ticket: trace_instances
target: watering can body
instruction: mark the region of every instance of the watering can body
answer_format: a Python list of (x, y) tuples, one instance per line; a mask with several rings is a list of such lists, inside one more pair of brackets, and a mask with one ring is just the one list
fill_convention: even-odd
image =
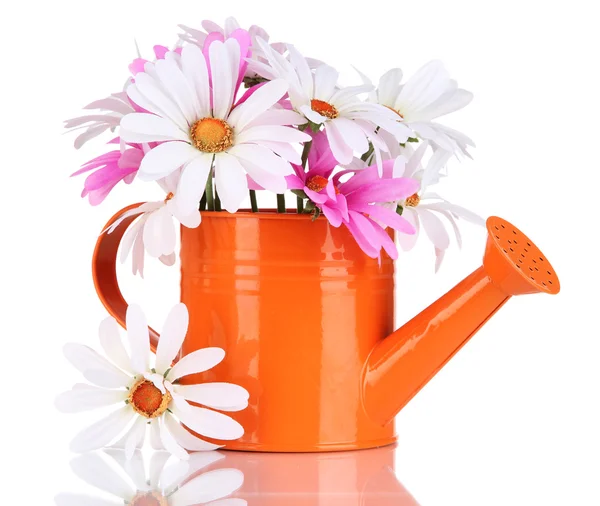
[[(497, 258), (489, 268), (481, 268), (403, 327), (394, 332), (394, 268), (392, 260), (384, 254), (380, 260), (367, 258), (345, 227), (333, 228), (324, 218), (313, 221), (304, 215), (267, 213), (204, 213), (201, 225), (195, 229), (181, 228), (181, 299), (190, 312), (190, 326), (181, 352), (184, 356), (200, 348), (215, 346), (226, 350), (226, 360), (208, 372), (184, 379), (189, 382), (221, 381), (239, 384), (251, 393), (248, 409), (231, 415), (245, 427), (244, 437), (226, 444), (227, 449), (258, 451), (307, 452), (361, 449), (388, 445), (396, 441), (394, 416), (512, 294), (514, 283), (511, 267), (497, 268), (498, 261), (507, 265), (507, 255)], [(113, 233), (100, 236), (94, 257), (94, 277), (99, 296), (111, 314), (124, 324), (125, 303), (116, 284), (115, 259), (119, 240), (131, 220), (126, 220)], [(495, 256), (499, 241), (490, 237), (487, 249)], [(521, 280), (529, 290), (533, 282)], [(496, 269), (493, 280), (488, 271)]]

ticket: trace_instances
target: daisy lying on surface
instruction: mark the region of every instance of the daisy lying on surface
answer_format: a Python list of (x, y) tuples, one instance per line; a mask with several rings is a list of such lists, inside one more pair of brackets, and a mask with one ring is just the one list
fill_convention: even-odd
[[(199, 435), (218, 440), (234, 440), (242, 436), (244, 431), (241, 425), (228, 416), (215, 410), (234, 412), (247, 408), (249, 395), (243, 387), (228, 383), (179, 384), (180, 378), (209, 370), (223, 360), (225, 352), (219, 348), (201, 349), (186, 356), (173, 365), (187, 332), (189, 318), (186, 306), (180, 303), (171, 310), (165, 323), (155, 355), (151, 353), (149, 334), (146, 318), (138, 306), (130, 305), (127, 311), (127, 332), (129, 353), (121, 340), (118, 324), (113, 318), (108, 318), (101, 323), (99, 332), (100, 342), (107, 359), (85, 345), (67, 344), (64, 348), (65, 356), (91, 384), (76, 384), (73, 389), (62, 394), (56, 400), (57, 409), (70, 413), (110, 406), (121, 406), (105, 418), (78, 434), (70, 445), (73, 451), (82, 453), (111, 445), (124, 449), (129, 458), (137, 448), (142, 448), (149, 424), (152, 444), (156, 448), (163, 448), (181, 459), (188, 459), (188, 451), (201, 451), (217, 449), (219, 445), (210, 443), (192, 435), (182, 425), (187, 426)], [(197, 403), (207, 407), (193, 406), (190, 402)]]
[[(204, 20), (201, 29), (181, 25), (180, 44), (173, 49), (155, 45), (153, 62), (139, 56), (129, 65), (130, 75), (123, 90), (86, 106), (98, 111), (67, 121), (66, 126), (79, 132), (76, 148), (107, 131), (115, 132), (112, 141), (121, 147), (87, 162), (76, 174), (88, 173), (82, 194), (93, 206), (103, 202), (112, 190), (136, 180), (158, 183), (165, 193), (164, 200), (146, 203), (127, 215), (140, 215), (127, 237), (122, 260), (133, 250), (133, 271), (142, 274), (145, 252), (169, 265), (174, 263), (176, 223), (191, 228), (200, 227), (202, 211), (237, 211), (248, 202), (254, 212), (259, 212), (255, 191), (264, 190), (276, 194), (277, 212), (286, 213), (284, 193), (293, 191), (297, 198), (297, 212), (317, 218), (322, 213), (333, 227), (347, 226), (365, 254), (377, 258), (383, 250), (394, 259), (398, 250), (385, 229), (393, 228), (403, 249), (409, 248), (421, 227), (434, 245), (437, 269), (449, 244), (448, 226), (453, 229), (460, 244), (457, 219), (481, 222), (474, 214), (446, 201), (424, 186), (434, 184), (452, 156), (469, 157), (468, 148), (474, 144), (467, 136), (437, 122), (437, 118), (466, 107), (473, 95), (457, 86), (440, 61), (429, 62), (403, 83), (402, 70), (395, 68), (382, 75), (377, 87), (362, 73), (362, 83), (344, 87), (334, 66), (304, 56), (293, 44), (271, 43), (267, 32), (256, 25), (244, 30), (234, 18), (228, 18), (223, 26)], [(413, 145), (420, 155), (412, 171), (402, 171), (414, 152)], [(421, 161), (428, 167), (426, 180), (421, 178)], [(358, 181), (369, 187), (357, 190)]]

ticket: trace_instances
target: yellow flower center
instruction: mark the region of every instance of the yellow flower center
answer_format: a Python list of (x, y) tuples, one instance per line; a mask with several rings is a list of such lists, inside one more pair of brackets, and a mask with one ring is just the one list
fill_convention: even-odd
[(324, 101), (316, 99), (311, 99), (311, 108), (312, 110), (329, 119), (334, 119), (338, 117), (339, 113), (335, 106)]
[(421, 199), (417, 193), (415, 193), (407, 198), (405, 201), (405, 206), (408, 207), (415, 207), (419, 204)]
[(163, 414), (172, 400), (171, 394), (167, 391), (163, 394), (152, 382), (143, 378), (134, 384), (130, 391), (128, 400), (133, 409), (139, 414), (147, 418), (155, 418)]
[(311, 190), (317, 193), (321, 191), (326, 187), (328, 183), (328, 179), (325, 178), (319, 175), (316, 175), (309, 178), (306, 183), (306, 187)]
[(192, 125), (190, 132), (191, 137), (196, 148), (203, 152), (212, 153), (217, 153), (225, 151), (233, 145), (233, 130), (226, 121), (215, 118), (208, 117), (201, 119)]
[(168, 502), (166, 498), (157, 492), (156, 491), (148, 492), (147, 493), (141, 492), (136, 495), (131, 501), (130, 506), (168, 506)]
[(169, 192), (166, 196), (164, 200), (165, 205), (168, 201), (169, 201), (174, 197), (174, 193), (173, 192)]

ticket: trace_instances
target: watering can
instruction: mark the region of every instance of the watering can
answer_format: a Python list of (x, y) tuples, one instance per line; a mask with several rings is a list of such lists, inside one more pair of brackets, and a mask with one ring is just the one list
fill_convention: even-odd
[[(309, 452), (363, 449), (388, 445), (397, 441), (393, 418), (442, 367), (513, 295), (542, 292), (556, 295), (560, 288), (558, 277), (547, 259), (527, 236), (499, 216), (487, 219), (488, 237), (482, 266), (399, 329), (394, 326), (394, 262), (385, 255), (379, 260), (367, 257), (344, 227), (334, 228), (322, 217), (313, 221), (304, 214), (202, 212), (202, 223), (197, 229), (181, 228), (181, 301), (187, 305), (191, 323), (180, 354), (185, 355), (203, 347), (223, 347), (227, 358), (211, 371), (185, 378), (186, 382), (216, 381), (237, 383), (250, 391), (249, 408), (230, 415), (243, 425), (246, 433), (237, 441), (221, 442), (227, 449), (278, 452)], [(116, 273), (116, 258), (120, 239), (135, 217), (129, 217), (111, 233), (99, 236), (93, 259), (93, 275), (98, 295), (110, 314), (124, 327), (127, 303), (119, 290)], [(134, 205), (117, 212), (107, 225), (110, 225)], [(158, 335), (150, 328), (152, 345), (156, 346)]]

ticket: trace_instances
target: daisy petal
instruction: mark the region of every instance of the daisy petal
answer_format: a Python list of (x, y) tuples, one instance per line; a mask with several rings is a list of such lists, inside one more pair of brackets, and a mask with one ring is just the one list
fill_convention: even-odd
[(245, 408), (248, 404), (249, 394), (247, 390), (240, 386), (235, 384), (214, 382), (215, 383), (208, 383), (189, 385), (175, 385), (175, 391), (189, 401), (194, 402), (212, 408), (225, 411), (230, 411), (229, 407), (241, 407), (232, 411), (238, 411)]
[(200, 155), (200, 152), (186, 142), (176, 141), (171, 141), (160, 144), (146, 153), (140, 165), (138, 175), (142, 181), (152, 181), (163, 178)]
[(123, 345), (119, 330), (119, 326), (112, 316), (101, 322), (99, 330), (99, 337), (100, 343), (106, 355), (112, 362), (125, 371), (131, 372), (131, 366), (130, 359)]
[(350, 163), (352, 161), (353, 157), (352, 149), (345, 143), (344, 139), (337, 128), (334, 125), (335, 121), (330, 121), (325, 123), (325, 129), (332, 153), (336, 160), (342, 165)]
[(172, 435), (169, 431), (168, 427), (166, 427), (162, 418), (160, 418), (158, 423), (160, 431), (160, 438), (163, 445), (166, 450), (173, 455), (182, 460), (189, 460), (189, 454), (180, 446)]
[(132, 378), (121, 372), (108, 371), (99, 369), (87, 369), (83, 375), (85, 379), (100, 387), (111, 389), (115, 389), (127, 386), (131, 383)]
[(183, 411), (173, 405), (173, 414), (178, 417), (181, 422), (195, 432), (207, 437), (219, 440), (234, 440), (240, 438), (244, 433), (243, 427), (236, 421), (224, 414), (204, 408), (192, 406), (187, 410)]
[(63, 393), (58, 396), (55, 401), (55, 405), (60, 412), (67, 413), (73, 413), (107, 406), (122, 402), (127, 398), (126, 392), (122, 390), (109, 390), (102, 388), (98, 388), (88, 385), (79, 384), (69, 391)]
[(198, 210), (200, 200), (204, 191), (212, 166), (213, 154), (203, 154), (191, 160), (183, 169), (174, 200), (179, 212), (183, 215), (189, 215), (194, 211)]
[(150, 344), (149, 339), (149, 332), (146, 317), (138, 305), (133, 304), (128, 307), (126, 314), (126, 323), (127, 333), (129, 341), (131, 353), (131, 361), (134, 371), (142, 374), (148, 371), (149, 367)]
[(287, 91), (288, 87), (287, 83), (282, 79), (276, 79), (265, 84), (258, 89), (242, 104), (236, 107), (229, 115), (228, 121), (237, 131), (241, 131), (249, 124), (279, 101), (284, 96)]
[(179, 445), (189, 451), (211, 451), (219, 448), (222, 446), (207, 442), (193, 435), (182, 426), (173, 416), (168, 413), (165, 413), (164, 420), (166, 426)]
[(101, 448), (108, 445), (114, 439), (123, 431), (136, 415), (131, 406), (125, 406), (107, 417), (85, 429), (76, 436), (71, 443), (70, 450), (76, 453), (83, 453)]
[(220, 41), (217, 40), (210, 44), (209, 51), (210, 67), (212, 74), (213, 112), (213, 116), (222, 119), (227, 119), (227, 114), (231, 107), (233, 94), (234, 83), (237, 79), (237, 75), (233, 78), (229, 62), (230, 60), (227, 47)]
[(218, 469), (216, 470), (203, 473), (193, 478), (170, 496), (170, 506), (186, 506), (192, 504), (203, 504), (223, 498), (231, 494), (241, 487), (244, 480), (244, 476), (243, 472), (237, 469)]
[(174, 251), (176, 244), (176, 235), (171, 214), (164, 205), (162, 208), (150, 214), (144, 227), (143, 232), (143, 236), (144, 246), (149, 255), (155, 258), (158, 258), (163, 255), (169, 255)]
[(164, 450), (164, 447), (161, 441), (160, 436), (160, 429), (158, 419), (153, 419), (150, 424), (150, 437), (151, 447), (155, 450)]
[(111, 376), (121, 378), (122, 382), (119, 386), (127, 386), (132, 379), (122, 371), (113, 365), (95, 351), (84, 345), (69, 343), (64, 346), (63, 351), (66, 358), (80, 371), (85, 374), (88, 370), (96, 370), (105, 372)]
[(143, 138), (146, 142), (172, 140), (189, 141), (189, 134), (183, 131), (179, 128), (171, 121), (152, 114), (144, 113), (132, 113), (123, 117), (120, 124), (123, 131), (132, 135), (120, 135), (126, 142), (138, 142), (138, 138)]
[(423, 228), (428, 237), (437, 249), (444, 250), (448, 248), (450, 242), (448, 233), (443, 223), (440, 218), (430, 211), (422, 208), (419, 213)]
[(90, 485), (126, 501), (130, 501), (136, 493), (129, 484), (107, 464), (108, 463), (97, 454), (87, 454), (74, 458), (70, 464), (71, 468), (75, 475)]
[(248, 185), (246, 175), (244, 170), (237, 158), (227, 153), (220, 153), (215, 158), (215, 181), (217, 190), (223, 206), (228, 212), (233, 213), (237, 211), (248, 194)]
[(173, 362), (180, 350), (187, 332), (189, 321), (189, 314), (187, 308), (182, 302), (173, 307), (168, 315), (159, 340), (156, 352), (156, 359), (155, 368), (159, 374), (163, 374), (166, 370), (170, 368)]
[(167, 376), (168, 381), (172, 382), (182, 377), (192, 374), (200, 373), (211, 369), (221, 362), (225, 356), (225, 351), (220, 348), (213, 347), (209, 348), (204, 348), (191, 353), (181, 358), (173, 367)]
[(145, 438), (146, 428), (147, 423), (146, 419), (142, 417), (138, 417), (129, 431), (125, 441), (125, 454), (127, 459), (131, 459), (133, 456), (136, 449), (142, 446)]
[[(165, 92), (157, 81), (146, 72), (143, 72), (136, 75), (134, 85), (128, 87), (127, 92), (130, 98), (140, 106), (150, 112), (169, 119), (180, 129), (185, 131), (188, 126), (187, 120), (179, 108), (171, 98)], [(141, 97), (142, 103), (137, 102)]]

